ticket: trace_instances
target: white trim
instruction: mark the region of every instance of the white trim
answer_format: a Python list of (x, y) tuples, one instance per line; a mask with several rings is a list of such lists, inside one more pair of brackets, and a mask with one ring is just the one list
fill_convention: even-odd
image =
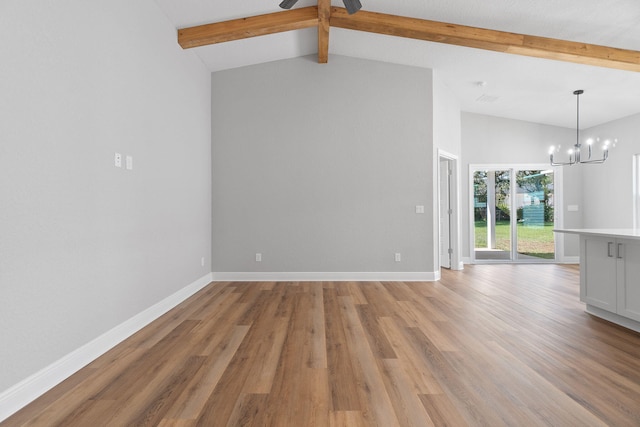
[(106, 352), (170, 310), (197, 292), (213, 281), (213, 274), (209, 273), (161, 301), (143, 311), (46, 367), (6, 390), (0, 394), (0, 422), (4, 420)]
[(634, 154), (633, 157), (633, 166), (632, 164), (633, 172), (632, 194), (633, 196), (633, 225), (634, 229), (640, 228), (640, 154)]
[(561, 264), (579, 264), (580, 262), (580, 257), (578, 256), (564, 256), (566, 257), (562, 257), (558, 263)]
[(467, 207), (468, 233), (467, 235), (469, 252), (470, 256), (463, 258), (463, 262), (470, 264), (475, 264), (475, 198), (474, 178), (473, 173), (479, 165), (469, 164), (468, 169), (467, 193), (468, 203)]
[[(552, 168), (554, 172), (554, 191), (553, 195), (554, 211), (554, 228), (564, 228), (565, 209), (566, 209), (564, 198), (564, 181), (563, 174), (564, 168), (560, 166), (557, 166)], [(579, 256), (571, 257), (565, 257), (565, 236), (559, 236), (556, 232), (554, 236), (555, 249), (555, 259), (560, 261), (562, 263), (568, 263), (567, 259), (576, 258), (579, 260)]]
[(268, 282), (281, 281), (435, 281), (440, 280), (440, 271), (434, 272), (213, 272), (213, 281), (234, 281), (251, 282), (264, 281)]

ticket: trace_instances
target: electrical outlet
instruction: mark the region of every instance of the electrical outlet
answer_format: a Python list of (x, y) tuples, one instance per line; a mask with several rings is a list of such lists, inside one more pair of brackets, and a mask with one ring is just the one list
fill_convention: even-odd
[(415, 213), (418, 214), (423, 214), (425, 213), (425, 209), (424, 205), (416, 205), (415, 208)]
[(255, 261), (257, 262), (261, 262), (262, 260), (262, 254), (260, 253), (256, 253), (255, 256)]
[(401, 253), (395, 253), (395, 262), (401, 262)]
[(121, 168), (122, 166), (122, 157), (121, 153), (117, 153), (117, 151), (114, 156), (114, 166), (118, 168)]

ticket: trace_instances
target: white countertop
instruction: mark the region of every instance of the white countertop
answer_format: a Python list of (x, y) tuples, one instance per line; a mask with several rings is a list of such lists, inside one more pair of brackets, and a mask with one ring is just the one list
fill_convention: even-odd
[(601, 236), (605, 236), (617, 238), (621, 238), (640, 239), (640, 229), (554, 229), (553, 232), (563, 233), (585, 235)]

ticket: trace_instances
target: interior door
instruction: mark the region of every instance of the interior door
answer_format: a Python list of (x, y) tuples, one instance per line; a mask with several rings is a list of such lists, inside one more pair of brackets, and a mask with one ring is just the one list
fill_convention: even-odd
[(452, 169), (450, 160), (440, 158), (440, 174), (439, 178), (440, 186), (440, 204), (440, 266), (446, 268), (451, 268), (451, 256), (452, 252), (451, 243), (451, 217), (452, 213), (451, 206), (451, 177)]

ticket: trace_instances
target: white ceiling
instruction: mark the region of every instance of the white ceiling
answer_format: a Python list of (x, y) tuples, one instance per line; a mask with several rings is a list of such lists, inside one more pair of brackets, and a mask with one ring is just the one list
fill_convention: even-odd
[[(640, 112), (640, 73), (574, 64), (381, 35), (330, 28), (329, 63), (333, 54), (414, 66), (432, 68), (457, 97), (463, 111), (485, 114), (567, 127), (575, 127), (575, 89), (585, 89), (581, 100), (581, 128), (589, 127)], [(437, 1), (411, 0), (361, 0), (364, 10), (460, 24), (497, 30), (596, 44), (640, 51), (640, 1), (636, 0), (455, 0)], [(212, 45), (193, 49), (212, 72), (271, 61), (317, 53), (317, 34), (314, 28)], [(180, 28), (279, 11), (279, 0), (155, 0), (176, 28)], [(316, 5), (316, 0), (299, 0), (294, 8)], [(344, 6), (340, 0), (332, 0), (333, 6)], [(477, 83), (482, 81), (487, 82), (484, 88)]]

